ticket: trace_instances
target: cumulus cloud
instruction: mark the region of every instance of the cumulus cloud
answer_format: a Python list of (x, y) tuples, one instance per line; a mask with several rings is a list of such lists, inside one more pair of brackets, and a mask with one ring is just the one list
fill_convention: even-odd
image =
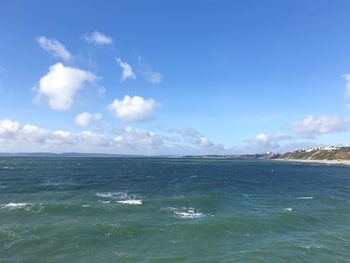
[(255, 138), (248, 140), (247, 151), (251, 153), (259, 153), (269, 151), (274, 151), (279, 148), (279, 143), (273, 140), (267, 135), (263, 133), (260, 134), (255, 137)]
[(269, 151), (276, 152), (281, 152), (281, 151), (284, 147), (285, 146), (280, 144), (283, 142), (289, 141), (293, 139), (293, 136), (287, 133), (281, 132), (277, 132), (276, 134), (272, 135), (268, 135), (264, 133), (259, 134), (254, 138), (246, 141), (246, 145), (242, 150), (243, 152), (254, 153), (260, 153)]
[(98, 121), (102, 119), (102, 115), (98, 113), (93, 114), (86, 112), (84, 112), (77, 115), (74, 120), (75, 125), (82, 128), (85, 128), (89, 126), (91, 122), (96, 121)]
[(84, 83), (94, 83), (98, 79), (93, 73), (76, 68), (65, 66), (61, 63), (56, 64), (51, 66), (48, 73), (40, 79), (38, 87), (36, 88), (37, 94), (36, 100), (40, 100), (42, 97), (46, 97), (48, 100), (48, 104), (52, 109), (57, 110), (65, 110), (70, 109), (74, 101), (74, 99), (78, 91), (82, 88)]
[(16, 122), (6, 119), (2, 120), (0, 120), (0, 136), (7, 138), (12, 136), (18, 131), (19, 127), (20, 126), (18, 122)]
[(113, 43), (113, 39), (110, 37), (100, 32), (96, 31), (93, 32), (85, 36), (85, 39), (88, 43), (98, 45), (108, 45)]
[(72, 56), (69, 51), (65, 48), (65, 46), (58, 41), (54, 39), (50, 39), (44, 36), (40, 36), (37, 40), (41, 48), (48, 52), (54, 56), (58, 58), (60, 58), (66, 61), (70, 60), (72, 57)]
[(136, 77), (136, 76), (133, 71), (132, 67), (127, 63), (122, 61), (120, 58), (116, 58), (116, 60), (117, 64), (121, 67), (122, 71), (121, 80), (124, 81), (127, 79), (135, 79)]
[(294, 132), (299, 134), (308, 135), (320, 135), (329, 133), (333, 133), (348, 130), (350, 123), (350, 118), (337, 116), (325, 116), (315, 117), (312, 115), (308, 115), (303, 121), (294, 123), (291, 126)]
[(125, 96), (123, 100), (115, 99), (108, 107), (109, 110), (114, 113), (115, 117), (121, 121), (130, 122), (146, 121), (152, 119), (154, 110), (158, 105), (154, 99), (145, 99), (139, 96), (129, 97), (131, 96)]

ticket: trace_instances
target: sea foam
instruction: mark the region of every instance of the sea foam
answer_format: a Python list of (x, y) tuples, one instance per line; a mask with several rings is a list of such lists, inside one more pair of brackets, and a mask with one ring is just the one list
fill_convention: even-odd
[(142, 205), (143, 203), (143, 201), (135, 194), (130, 194), (123, 192), (109, 192), (101, 193), (99, 192), (94, 194), (97, 196), (106, 199), (110, 199), (112, 200), (104, 200), (101, 202), (105, 203), (109, 203), (113, 200), (120, 204), (137, 205)]
[(297, 199), (304, 200), (308, 200), (313, 199), (313, 196), (300, 196), (302, 197), (298, 197)]
[(25, 208), (31, 205), (32, 204), (26, 203), (9, 203), (1, 206), (2, 208), (17, 209)]
[(138, 205), (142, 205), (142, 200), (122, 200), (120, 201), (116, 201), (119, 203), (123, 204)]
[(189, 208), (181, 207), (183, 208), (176, 208), (170, 207), (169, 209), (176, 217), (184, 219), (193, 219), (200, 218), (204, 217), (204, 214), (198, 210), (196, 209), (191, 207)]

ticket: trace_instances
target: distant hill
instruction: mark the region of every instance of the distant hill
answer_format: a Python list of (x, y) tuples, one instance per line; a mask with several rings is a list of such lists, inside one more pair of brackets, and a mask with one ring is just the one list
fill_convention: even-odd
[(34, 152), (30, 153), (0, 153), (0, 157), (143, 157), (140, 155), (132, 155), (114, 154), (94, 153), (74, 153), (76, 152), (60, 153), (40, 152)]
[(317, 147), (319, 148), (303, 149), (299, 149), (295, 151), (286, 153), (284, 154), (274, 156), (273, 158), (284, 159), (289, 159), (310, 160), (350, 160), (350, 147)]
[(162, 155), (149, 156), (137, 155), (114, 154), (94, 153), (77, 153), (73, 152), (63, 153), (38, 152), (26, 153), (0, 153), (0, 157), (136, 157), (159, 158), (176, 158), (199, 159), (225, 159), (248, 160), (263, 160), (274, 159), (297, 160), (332, 160), (337, 161), (345, 160), (350, 161), (350, 147), (317, 147), (319, 148), (303, 149), (299, 149), (295, 151), (282, 154), (275, 154), (271, 152), (262, 153), (262, 154), (226, 155), (190, 155), (184, 156)]

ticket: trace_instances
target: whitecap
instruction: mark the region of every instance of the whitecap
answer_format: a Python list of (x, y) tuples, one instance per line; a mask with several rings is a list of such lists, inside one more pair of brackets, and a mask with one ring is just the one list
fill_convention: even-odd
[(85, 208), (86, 208), (91, 206), (86, 204), (81, 206)]
[(96, 196), (104, 198), (112, 198), (115, 193), (110, 192), (104, 193), (96, 192), (98, 193), (95, 193)]
[(118, 203), (125, 204), (136, 205), (140, 205), (144, 204), (142, 202), (142, 200), (135, 200), (137, 199), (133, 200), (132, 199), (130, 200), (125, 200), (117, 201)]
[(192, 207), (188, 208), (182, 207), (184, 208), (174, 208), (172, 207), (168, 209), (176, 216), (176, 217), (184, 219), (192, 219), (201, 218), (205, 215), (203, 213), (196, 209)]
[(286, 208), (282, 210), (289, 212), (292, 212), (293, 209), (291, 208)]
[(298, 197), (297, 199), (302, 200), (308, 200), (313, 199), (313, 196), (300, 196), (302, 197)]
[(24, 208), (32, 204), (26, 203), (9, 203), (2, 206), (4, 208), (15, 209), (19, 209)]
[[(122, 192), (107, 192), (103, 193), (97, 192), (99, 193), (95, 193), (95, 195), (102, 198), (115, 200), (117, 202), (122, 204), (137, 205), (142, 205), (143, 201), (139, 198), (139, 195), (133, 194), (129, 195), (128, 193)], [(110, 200), (104, 200), (101, 202), (105, 203), (109, 203), (112, 201)]]

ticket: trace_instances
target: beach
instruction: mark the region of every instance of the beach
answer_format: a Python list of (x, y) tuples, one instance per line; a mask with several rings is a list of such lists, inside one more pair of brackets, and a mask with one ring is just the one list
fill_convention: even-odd
[(310, 163), (330, 164), (337, 164), (346, 165), (350, 165), (350, 160), (314, 160), (296, 159), (275, 159), (273, 160), (280, 161), (293, 162)]

